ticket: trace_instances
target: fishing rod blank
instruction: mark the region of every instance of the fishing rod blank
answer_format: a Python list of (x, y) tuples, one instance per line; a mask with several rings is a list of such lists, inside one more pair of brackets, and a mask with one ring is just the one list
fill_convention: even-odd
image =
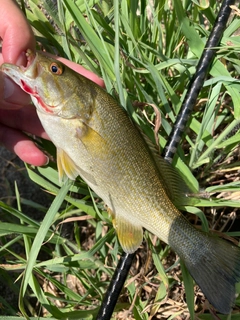
[[(196, 103), (198, 95), (201, 90), (211, 64), (215, 56), (216, 52), (216, 48), (219, 44), (221, 39), (231, 12), (230, 6), (234, 4), (235, 0), (224, 0), (212, 30), (196, 68), (196, 72), (189, 84), (187, 92), (181, 108), (175, 122), (171, 132), (169, 136), (168, 141), (163, 151), (162, 155), (167, 161), (171, 163), (174, 155), (181, 140), (187, 123), (191, 113)], [(110, 320), (122, 288), (125, 282), (135, 254), (131, 254), (123, 253), (115, 271), (98, 313), (96, 320)]]

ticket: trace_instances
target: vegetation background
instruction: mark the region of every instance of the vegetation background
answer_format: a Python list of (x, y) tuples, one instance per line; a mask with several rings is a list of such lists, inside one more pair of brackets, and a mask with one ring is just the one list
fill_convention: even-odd
[[(169, 1), (85, 0), (29, 0), (19, 2), (34, 30), (38, 44), (38, 48), (67, 58), (81, 64), (104, 78), (107, 91), (113, 95), (148, 136), (163, 149), (186, 92), (187, 85), (194, 72), (222, 2), (214, 0), (175, 0)], [(1, 319), (20, 319), (24, 318), (39, 319), (94, 319), (122, 252), (103, 204), (79, 177), (75, 184), (59, 185), (55, 159), (55, 150), (51, 143), (33, 138), (51, 157), (48, 167), (20, 169), (20, 177), (14, 174), (15, 184), (8, 184), (7, 175), (3, 182), (5, 192), (0, 203), (0, 270), (1, 280), (0, 307)], [(237, 1), (220, 45), (216, 50), (216, 56), (185, 132), (185, 138), (176, 155), (173, 162), (191, 186), (198, 186), (212, 197), (199, 200), (191, 206), (181, 208), (192, 223), (206, 230), (210, 229), (222, 236), (238, 243), (240, 232), (238, 215), (240, 203), (239, 160), (240, 86), (238, 78), (240, 69), (239, 60), (240, 41), (239, 32), (239, 5)], [(240, 298), (236, 298), (236, 303), (231, 316), (216, 315), (173, 251), (157, 238), (145, 231), (144, 242), (138, 251), (127, 282), (116, 307), (113, 319), (240, 319)], [(24, 177), (34, 182), (35, 191), (30, 196), (22, 182)], [(9, 161), (10, 171), (20, 166)], [(41, 193), (36, 185), (47, 192)]]

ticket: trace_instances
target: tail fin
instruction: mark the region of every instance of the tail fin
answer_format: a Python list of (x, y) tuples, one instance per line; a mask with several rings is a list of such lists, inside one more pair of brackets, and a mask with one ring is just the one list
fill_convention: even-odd
[(210, 234), (202, 232), (196, 229), (181, 216), (179, 216), (173, 223), (169, 235), (169, 244), (184, 262), (191, 275), (199, 286), (206, 297), (213, 306), (220, 312), (224, 314), (229, 314), (235, 299), (235, 283), (240, 281), (240, 248), (228, 242)]
[[(199, 250), (200, 254), (194, 264), (192, 259), (183, 259), (190, 273), (205, 295), (211, 304), (220, 312), (224, 314), (229, 314), (235, 298), (235, 283), (240, 281), (240, 248), (212, 235), (200, 233), (203, 239), (202, 246), (205, 246)], [(198, 251), (198, 247), (196, 247), (196, 251)]]

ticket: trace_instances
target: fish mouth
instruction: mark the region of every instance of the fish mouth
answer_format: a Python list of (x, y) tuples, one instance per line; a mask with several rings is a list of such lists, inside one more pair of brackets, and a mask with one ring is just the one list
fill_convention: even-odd
[(39, 69), (37, 61), (37, 52), (35, 55), (29, 48), (26, 52), (27, 63), (26, 67), (24, 66), (19, 66), (7, 63), (4, 63), (0, 68), (1, 71), (5, 74), (17, 84), (27, 93), (32, 95), (36, 95), (38, 94), (35, 88), (34, 87), (34, 80), (38, 77), (39, 73)]
[(23, 79), (24, 78), (27, 80), (35, 80), (39, 73), (37, 62), (37, 52), (35, 55), (29, 48), (26, 52), (27, 63), (26, 67), (24, 66), (19, 66), (12, 64), (8, 63), (4, 63), (0, 68), (0, 69), (3, 73), (7, 75), (20, 85), (20, 83), (19, 78)]
[(39, 62), (39, 56), (37, 52), (35, 54), (32, 50), (28, 49), (26, 52), (27, 64), (26, 66), (19, 66), (7, 63), (4, 63), (0, 68), (1, 71), (18, 85), (22, 88), (23, 91), (30, 95), (37, 109), (42, 112), (49, 114), (53, 114), (55, 109), (59, 106), (57, 105), (59, 104), (49, 105), (44, 101), (45, 99), (39, 93), (38, 87), (37, 78), (40, 77), (43, 71)]
[(35, 79), (36, 79), (39, 74), (38, 66), (37, 61), (38, 60), (37, 58), (38, 54), (36, 53), (38, 52), (34, 53), (29, 49), (27, 49), (26, 53), (27, 63), (26, 67), (22, 66), (19, 66), (19, 71), (21, 71), (24, 75), (26, 77), (34, 80)]

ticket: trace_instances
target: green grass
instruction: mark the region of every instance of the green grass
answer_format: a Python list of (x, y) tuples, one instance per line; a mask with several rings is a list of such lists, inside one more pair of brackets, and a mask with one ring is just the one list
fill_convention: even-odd
[[(162, 121), (157, 137), (161, 150), (165, 145), (173, 123), (182, 103), (189, 81), (192, 76), (219, 9), (219, 3), (213, 0), (201, 2), (201, 8), (196, 1), (157, 1), (146, 10), (147, 1), (143, 0), (139, 8), (136, 1), (73, 1), (69, 0), (57, 1), (58, 8), (51, 0), (29, 0), (26, 14), (35, 32), (39, 48), (65, 57), (82, 65), (103, 77), (107, 89), (129, 113), (150, 139), (154, 141), (154, 125), (158, 114)], [(28, 217), (26, 209), (23, 213), (20, 206), (23, 202), (16, 187), (17, 208), (10, 207), (7, 203), (0, 202), (1, 215), (0, 236), (1, 276), (15, 294), (19, 295), (19, 309), (9, 305), (5, 297), (1, 295), (2, 314), (13, 319), (22, 319), (22, 315), (31, 319), (81, 319), (94, 319), (117, 263), (121, 250), (104, 205), (79, 177), (74, 185), (59, 186), (56, 164), (53, 160), (46, 168), (26, 167), (30, 178), (53, 195), (53, 201), (41, 222)], [(226, 233), (234, 221), (234, 213), (239, 213), (240, 201), (239, 160), (240, 86), (238, 76), (240, 69), (239, 56), (240, 38), (236, 32), (240, 26), (240, 21), (235, 15), (226, 28), (220, 47), (216, 49), (216, 58), (210, 70), (189, 123), (183, 143), (179, 147), (173, 163), (190, 184), (211, 194), (211, 198), (200, 199), (192, 206), (184, 207), (187, 216), (194, 224)], [(125, 319), (151, 319), (161, 315), (160, 319), (184, 319), (188, 317), (200, 319), (213, 319), (209, 312), (202, 313), (204, 299), (197, 289), (187, 271), (167, 246), (146, 231), (144, 247), (139, 249), (128, 281), (112, 318), (117, 320), (123, 311), (131, 309), (132, 313), (125, 313)], [(61, 231), (68, 223), (72, 223), (71, 238), (64, 236)], [(54, 150), (48, 142), (42, 141), (41, 146), (54, 156)], [(239, 313), (236, 307), (230, 319), (238, 319)], [(45, 210), (39, 204), (27, 202), (38, 210)], [(17, 254), (14, 249), (15, 244), (21, 247), (22, 254)], [(238, 238), (240, 232), (226, 234)], [(14, 271), (16, 282), (9, 275), (10, 271)], [(182, 281), (184, 281), (187, 301), (185, 297)], [(75, 283), (75, 287), (71, 288), (68, 282)], [(219, 315), (220, 320), (230, 318)], [(240, 304), (239, 297), (235, 303)]]

